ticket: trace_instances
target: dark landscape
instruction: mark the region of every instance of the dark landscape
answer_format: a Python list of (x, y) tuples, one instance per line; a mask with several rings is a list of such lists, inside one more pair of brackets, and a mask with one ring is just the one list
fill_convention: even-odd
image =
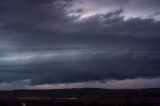
[(115, 90), (105, 89), (98, 89), (86, 88), (84, 89), (67, 89), (47, 90), (24, 90), (4, 91), (0, 91), (0, 106), (160, 106), (160, 89), (119, 89)]

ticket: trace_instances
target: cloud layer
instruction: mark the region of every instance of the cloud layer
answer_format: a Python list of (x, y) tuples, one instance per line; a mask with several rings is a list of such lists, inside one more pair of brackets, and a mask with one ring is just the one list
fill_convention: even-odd
[(9, 82), (26, 79), (31, 79), (26, 81), (26, 82), (33, 85), (60, 83), (75, 83), (102, 80), (112, 80), (110, 79), (119, 80), (145, 78), (155, 78), (160, 76), (160, 29), (159, 6), (160, 2), (157, 0), (112, 0), (103, 0), (99, 1), (93, 0), (44, 0), (35, 1), (31, 0), (6, 0), (8, 1), (1, 0), (0, 5), (0, 78), (1, 85), (9, 87), (7, 86), (11, 86), (3, 83), (4, 82)]

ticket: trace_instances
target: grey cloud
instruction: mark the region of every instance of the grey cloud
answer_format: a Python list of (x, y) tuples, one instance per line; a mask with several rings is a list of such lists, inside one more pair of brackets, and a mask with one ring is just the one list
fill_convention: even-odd
[[(97, 14), (80, 20), (80, 16), (70, 16), (69, 13), (70, 6), (74, 5), (73, 1), (59, 0), (42, 0), (38, 1), (24, 0), (19, 0), (13, 1), (9, 0), (7, 1), (0, 1), (0, 13), (2, 17), (0, 19), (0, 32), (2, 33), (0, 36), (0, 55), (0, 82), (11, 81), (25, 79), (31, 79), (33, 84), (37, 84), (73, 82), (91, 81), (95, 80), (112, 79), (127, 79), (125, 78), (133, 79), (141, 77), (150, 78), (160, 76), (160, 53), (159, 49), (160, 43), (160, 22), (152, 18), (144, 18), (138, 17), (125, 19), (124, 12), (126, 11), (122, 8), (117, 10), (116, 9), (105, 14)], [(83, 13), (86, 9), (78, 9), (77, 12)], [(129, 0), (120, 0), (121, 3), (130, 2)], [(120, 2), (112, 1), (113, 4), (117, 4)]]
[[(78, 82), (95, 80), (112, 79), (121, 79), (143, 77), (147, 78), (158, 77), (160, 73), (159, 70), (160, 69), (159, 62), (160, 57), (159, 52), (156, 51), (152, 52), (144, 51), (116, 50), (118, 49), (112, 50), (105, 50), (107, 51), (101, 50), (101, 51), (97, 49), (98, 50), (82, 51), (77, 50), (71, 51), (66, 51), (56, 52), (59, 53), (55, 55), (56, 51), (41, 54), (37, 53), (35, 54), (33, 53), (29, 55), (29, 57), (31, 57), (28, 62), (28, 55), (23, 55), (23, 57), (22, 58), (20, 54), (14, 55), (18, 57), (14, 58), (11, 58), (15, 56), (7, 56), (8, 58), (5, 58), (1, 59), (1, 82), (6, 81), (11, 81), (15, 79), (19, 80), (24, 79), (32, 79), (32, 84), (58, 83), (69, 82)], [(7, 61), (6, 63), (2, 65), (2, 61), (6, 61), (5, 59), (7, 59)], [(10, 59), (11, 60), (8, 60), (9, 57)]]
[(31, 81), (30, 79), (24, 79), (26, 80), (21, 80), (9, 82), (6, 82), (0, 83), (0, 90), (14, 90), (17, 89), (15, 90), (20, 89), (25, 89), (26, 86), (30, 85)]
[[(125, 18), (137, 17), (141, 17), (144, 18), (148, 17), (154, 13), (155, 12), (159, 12), (160, 8), (159, 9), (159, 4), (160, 4), (159, 0), (98, 0), (100, 1), (94, 0), (80, 0), (84, 2), (85, 3), (81, 6), (80, 7), (84, 8), (90, 12), (103, 13), (105, 13), (111, 10), (114, 10), (119, 8), (123, 8), (125, 12), (124, 14)], [(160, 20), (160, 17), (158, 16), (153, 16), (155, 19)], [(78, 4), (77, 4), (78, 6), (80, 5)], [(86, 6), (83, 6), (84, 5)]]

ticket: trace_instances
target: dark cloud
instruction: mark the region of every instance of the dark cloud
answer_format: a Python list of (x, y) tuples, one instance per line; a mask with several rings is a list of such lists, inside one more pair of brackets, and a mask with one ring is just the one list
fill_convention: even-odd
[[(160, 21), (153, 18), (145, 18), (139, 17), (126, 19), (124, 14), (125, 12), (124, 8), (118, 9), (117, 8), (104, 14), (98, 14), (82, 19), (81, 20), (81, 15), (70, 15), (72, 11), (68, 10), (74, 5), (74, 1), (70, 0), (41, 0), (37, 1), (31, 0), (1, 0), (0, 3), (0, 45), (0, 82), (28, 79), (32, 79), (32, 84), (75, 82), (110, 79), (132, 79), (142, 77), (151, 78), (160, 76), (160, 48), (159, 50), (160, 42)], [(82, 14), (85, 13), (85, 9), (81, 8), (76, 9), (76, 13)], [(132, 0), (119, 0), (123, 5), (125, 1), (129, 4)], [(120, 2), (114, 1), (107, 1), (117, 5)]]

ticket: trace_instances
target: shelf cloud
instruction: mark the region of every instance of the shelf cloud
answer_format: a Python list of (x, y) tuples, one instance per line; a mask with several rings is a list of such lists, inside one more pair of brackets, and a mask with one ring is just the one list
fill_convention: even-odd
[[(128, 84), (128, 80), (137, 80), (134, 82), (139, 83), (138, 79), (144, 79), (153, 81), (152, 86), (155, 87), (159, 81), (151, 80), (155, 78), (159, 78), (160, 74), (160, 18), (160, 0), (79, 0), (40, 0), (36, 1), (32, 0), (1, 0), (0, 3), (0, 75), (0, 89), (2, 85), (8, 87), (9, 82), (19, 81), (35, 86), (37, 85), (69, 83), (85, 83), (95, 81), (109, 80), (124, 81), (123, 85)], [(115, 86), (113, 84), (113, 88), (119, 88), (119, 85)], [(149, 85), (144, 84), (144, 87), (149, 87)], [(124, 88), (121, 85), (120, 88)], [(143, 86), (139, 84), (138, 86)], [(28, 79), (30, 80), (23, 80)]]

